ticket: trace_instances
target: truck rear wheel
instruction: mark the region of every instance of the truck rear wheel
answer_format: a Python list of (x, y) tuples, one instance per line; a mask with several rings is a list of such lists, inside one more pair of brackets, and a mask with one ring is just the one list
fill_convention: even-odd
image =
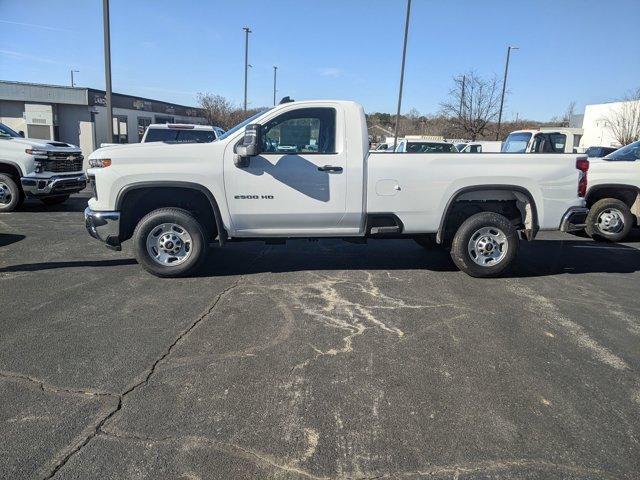
[(474, 277), (495, 277), (502, 273), (512, 262), (516, 256), (519, 244), (519, 240), (516, 229), (507, 218), (502, 215), (491, 212), (480, 212), (466, 219), (458, 229), (454, 237), (451, 248), (451, 257), (460, 270)]
[(17, 208), (21, 202), (22, 195), (20, 189), (12, 177), (5, 174), (0, 174), (0, 212), (10, 212)]
[(590, 209), (586, 221), (586, 226), (585, 230), (588, 235), (595, 240), (604, 240), (614, 242), (622, 241), (629, 233), (632, 227), (633, 221), (633, 216), (628, 206), (623, 202), (617, 199), (609, 198), (597, 201)]
[(186, 210), (175, 208), (162, 208), (151, 212), (141, 219), (137, 225), (133, 234), (134, 253), (137, 260), (144, 269), (156, 276), (163, 277), (176, 277), (185, 276), (196, 271), (205, 259), (207, 251), (204, 229), (198, 220)]

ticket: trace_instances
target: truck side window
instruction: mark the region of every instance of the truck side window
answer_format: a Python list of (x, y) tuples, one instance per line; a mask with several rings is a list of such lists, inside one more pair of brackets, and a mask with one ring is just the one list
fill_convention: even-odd
[(565, 153), (566, 135), (558, 133), (542, 133), (535, 135), (534, 142), (533, 152), (538, 153)]
[(264, 125), (262, 140), (262, 153), (319, 153), (330, 154), (335, 153), (336, 121), (336, 111), (332, 108), (304, 108), (282, 114)]

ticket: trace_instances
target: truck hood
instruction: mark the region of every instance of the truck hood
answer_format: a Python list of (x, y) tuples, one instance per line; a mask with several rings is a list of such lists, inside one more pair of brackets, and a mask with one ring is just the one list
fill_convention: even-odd
[(77, 146), (68, 143), (55, 141), (50, 141), (38, 139), (22, 138), (11, 138), (10, 143), (17, 145), (23, 145), (27, 148), (39, 149), (49, 151), (64, 151), (75, 152), (79, 150)]
[(170, 150), (175, 151), (183, 148), (188, 149), (197, 145), (210, 147), (217, 146), (217, 141), (206, 143), (187, 143), (179, 144), (160, 142), (138, 143), (125, 144), (104, 146), (94, 151), (89, 157), (89, 159), (118, 158), (140, 158), (150, 156), (162, 158), (164, 153)]
[(131, 152), (135, 155), (143, 154), (148, 151), (150, 152), (165, 145), (163, 142), (153, 142), (151, 143), (139, 143), (123, 144), (107, 145), (96, 150), (88, 157), (91, 159), (99, 159), (116, 156), (119, 158), (127, 157)]

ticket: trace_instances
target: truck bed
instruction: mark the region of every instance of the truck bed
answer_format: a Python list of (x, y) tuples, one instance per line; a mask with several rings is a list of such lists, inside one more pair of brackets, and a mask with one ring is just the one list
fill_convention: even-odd
[(436, 232), (448, 202), (458, 193), (469, 187), (517, 186), (528, 191), (537, 206), (539, 226), (541, 230), (558, 228), (560, 219), (569, 205), (579, 206), (581, 202), (576, 196), (576, 187), (580, 173), (576, 168), (576, 159), (585, 155), (571, 154), (539, 154), (535, 155), (496, 153), (462, 154), (379, 153), (373, 152), (367, 156), (367, 202), (366, 209), (369, 214), (393, 212), (402, 220), (405, 233), (426, 232)]

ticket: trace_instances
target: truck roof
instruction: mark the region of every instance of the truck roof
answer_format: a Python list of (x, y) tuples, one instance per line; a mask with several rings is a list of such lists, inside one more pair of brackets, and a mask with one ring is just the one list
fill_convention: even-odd
[(170, 123), (164, 124), (151, 124), (147, 127), (150, 129), (182, 129), (210, 131), (213, 131), (215, 127), (210, 125), (183, 124), (179, 123)]
[(515, 133), (536, 133), (543, 132), (541, 133), (556, 132), (561, 131), (570, 133), (575, 134), (583, 134), (584, 132), (583, 128), (562, 127), (542, 127), (534, 129), (528, 129), (518, 130), (510, 132), (510, 134)]

